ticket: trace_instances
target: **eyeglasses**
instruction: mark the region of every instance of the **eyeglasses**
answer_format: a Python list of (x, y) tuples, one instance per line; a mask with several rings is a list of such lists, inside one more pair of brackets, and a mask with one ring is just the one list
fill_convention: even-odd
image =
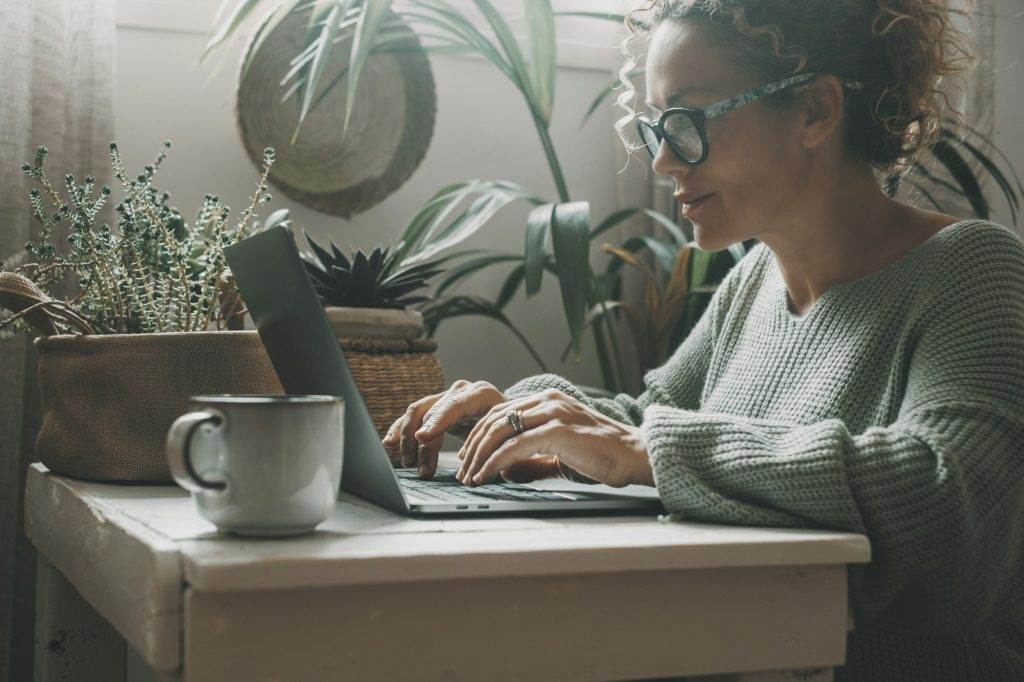
[[(653, 159), (657, 154), (663, 138), (667, 140), (670, 147), (682, 162), (689, 165), (697, 165), (707, 159), (709, 147), (705, 124), (710, 119), (765, 96), (811, 79), (819, 73), (804, 73), (761, 86), (741, 94), (715, 103), (707, 107), (699, 109), (680, 107), (669, 108), (662, 113), (656, 123), (645, 116), (639, 116), (636, 125), (641, 140)], [(841, 78), (843, 85), (854, 90), (862, 88), (863, 84), (858, 81)]]

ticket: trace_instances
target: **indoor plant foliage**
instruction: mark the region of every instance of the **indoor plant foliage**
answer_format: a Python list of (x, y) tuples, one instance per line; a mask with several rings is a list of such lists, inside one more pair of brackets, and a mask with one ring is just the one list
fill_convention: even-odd
[[(46, 175), (46, 149), (41, 146), (24, 170), (34, 181), (29, 200), (41, 230), (26, 246), (27, 260), (11, 272), (0, 272), (0, 304), (14, 312), (1, 325), (18, 326), (35, 334), (42, 422), (36, 442), (36, 455), (54, 473), (95, 480), (170, 482), (165, 450), (168, 427), (187, 407), (189, 396), (207, 394), (274, 394), (283, 391), (257, 333), (236, 328), (244, 310), (226, 267), (224, 248), (252, 232), (257, 207), (269, 200), (266, 178), (275, 154), (265, 150), (262, 175), (246, 209), (235, 220), (218, 195), (207, 195), (190, 225), (152, 182), (171, 143), (165, 142), (155, 161), (133, 178), (125, 171), (116, 143), (109, 146), (113, 172), (125, 195), (115, 207), (116, 226), (101, 222), (102, 211), (113, 193), (108, 186), (97, 188), (94, 178), (65, 175), (62, 194)], [(47, 292), (67, 291), (74, 284), (72, 296), (55, 300)], [(61, 233), (67, 234), (67, 248), (61, 243)]]
[[(116, 142), (110, 144), (110, 156), (114, 174), (124, 190), (124, 198), (116, 205), (117, 227), (99, 223), (98, 216), (113, 192), (109, 186), (97, 188), (91, 175), (79, 183), (71, 173), (64, 177), (65, 196), (46, 177), (46, 147), (37, 148), (33, 162), (22, 167), (34, 182), (29, 199), (40, 228), (38, 238), (25, 245), (31, 261), (15, 269), (45, 291), (52, 290), (69, 275), (77, 281), (78, 294), (62, 303), (62, 309), (76, 313), (98, 334), (199, 331), (224, 328), (242, 310), (226, 270), (223, 248), (249, 235), (255, 219), (257, 207), (270, 201), (266, 179), (275, 156), (272, 148), (264, 150), (263, 173), (248, 205), (233, 222), (230, 209), (217, 195), (207, 194), (191, 226), (169, 202), (170, 195), (154, 186), (153, 179), (165, 158), (171, 142), (165, 141), (154, 162), (133, 178), (125, 171)], [(69, 223), (68, 248), (64, 253), (54, 241), (54, 227), (63, 222)], [(0, 323), (26, 326), (29, 311), (24, 309)], [(64, 325), (57, 319), (58, 330), (81, 329), (81, 325)]]
[(409, 307), (430, 300), (421, 291), (427, 287), (429, 279), (441, 272), (441, 259), (403, 267), (398, 264), (399, 249), (393, 250), (379, 246), (369, 253), (357, 249), (349, 257), (332, 241), (329, 250), (305, 234), (313, 254), (301, 252), (309, 278), (322, 303), (333, 330), (346, 354), (346, 359), (380, 436), (407, 408), (410, 403), (427, 394), (437, 393), (445, 388), (443, 372), (436, 355), (437, 344), (434, 340), (420, 338), (424, 328), (423, 314)]
[(399, 249), (388, 254), (389, 249), (378, 246), (368, 256), (363, 250), (357, 250), (348, 258), (337, 245), (331, 242), (329, 251), (316, 242), (307, 233), (305, 237), (313, 252), (313, 256), (301, 251), (307, 271), (324, 306), (400, 309), (429, 300), (427, 295), (410, 295), (427, 286), (427, 280), (441, 272), (438, 262), (428, 262), (406, 267), (398, 266)]

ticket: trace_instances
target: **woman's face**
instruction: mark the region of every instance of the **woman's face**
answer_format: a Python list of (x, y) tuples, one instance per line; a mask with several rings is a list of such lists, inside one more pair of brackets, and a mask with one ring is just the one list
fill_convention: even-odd
[[(682, 214), (693, 222), (696, 243), (704, 250), (718, 251), (734, 243), (760, 235), (768, 227), (786, 222), (788, 210), (798, 204), (802, 188), (808, 187), (808, 150), (800, 144), (798, 132), (799, 109), (787, 110), (769, 107), (761, 100), (757, 100), (707, 121), (709, 153), (705, 162), (695, 166), (683, 164), (664, 140), (652, 164), (656, 173), (675, 179), (676, 200), (712, 195), (695, 206), (682, 205)], [(702, 108), (763, 84), (760, 79), (736, 66), (701, 34), (702, 27), (690, 23), (666, 21), (654, 31), (648, 54), (646, 72), (648, 103), (657, 109), (647, 112), (653, 121), (665, 109), (675, 106)]]

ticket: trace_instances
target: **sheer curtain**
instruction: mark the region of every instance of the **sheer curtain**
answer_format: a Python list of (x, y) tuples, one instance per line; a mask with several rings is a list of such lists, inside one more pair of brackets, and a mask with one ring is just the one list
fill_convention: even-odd
[[(80, 177), (92, 174), (101, 185), (111, 180), (106, 148), (113, 137), (114, 25), (113, 0), (2, 0), (0, 7), (0, 259), (9, 267), (24, 261), (24, 243), (35, 233), (27, 198), (29, 186), (20, 164), (31, 161), (34, 147), (45, 144), (49, 152), (47, 160), (56, 185), (65, 171)], [(34, 443), (39, 421), (39, 403), (35, 378), (35, 358), (28, 338), (0, 336), (0, 679), (32, 679), (35, 554), (23, 533), (23, 482), (28, 463), (34, 460)]]

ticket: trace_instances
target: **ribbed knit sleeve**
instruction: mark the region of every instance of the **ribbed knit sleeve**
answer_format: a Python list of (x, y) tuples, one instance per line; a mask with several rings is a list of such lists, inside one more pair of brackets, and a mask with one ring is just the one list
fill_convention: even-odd
[[(502, 392), (509, 400), (553, 388), (559, 390), (615, 420), (637, 426), (641, 423), (645, 407), (655, 403), (670, 404), (691, 409), (698, 408), (713, 348), (724, 317), (741, 280), (759, 254), (752, 250), (731, 269), (713, 294), (703, 313), (686, 338), (663, 365), (644, 374), (645, 391), (637, 397), (621, 393), (612, 398), (597, 398), (588, 396), (570, 381), (556, 374), (548, 373), (524, 378)], [(671, 381), (666, 380), (666, 373), (671, 373)], [(761, 244), (754, 249), (764, 249)]]
[[(963, 634), (1016, 616), (1024, 589), (1019, 573), (1024, 557), (1024, 246), (1011, 232), (989, 231), (983, 239), (966, 240), (952, 262), (936, 264), (935, 285), (918, 321), (917, 339), (906, 367), (906, 388), (896, 421), (854, 433), (838, 418), (803, 424), (689, 410), (665, 403), (644, 406), (643, 428), (660, 498), (676, 519), (756, 525), (815, 526), (866, 533), (872, 544), (872, 563), (851, 570), (851, 601), (857, 623), (912, 634)], [(648, 390), (672, 394), (674, 375), (658, 378), (666, 384)]]

